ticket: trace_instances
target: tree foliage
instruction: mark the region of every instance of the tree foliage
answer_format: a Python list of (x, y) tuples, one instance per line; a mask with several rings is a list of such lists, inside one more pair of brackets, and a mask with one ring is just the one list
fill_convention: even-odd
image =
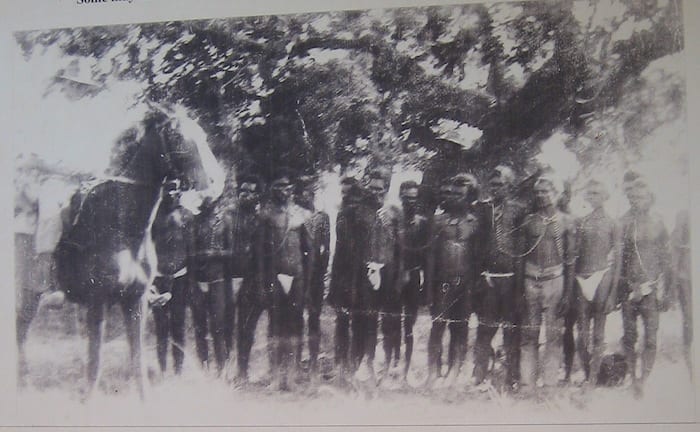
[[(42, 46), (57, 45), (68, 56), (90, 58), (92, 79), (100, 83), (115, 79), (147, 82), (142, 98), (183, 103), (195, 112), (212, 137), (215, 154), (239, 170), (254, 167), (269, 175), (278, 165), (289, 165), (305, 172), (351, 167), (364, 159), (378, 164), (411, 163), (425, 169), (427, 183), (454, 169), (482, 170), (504, 161), (527, 168), (541, 141), (559, 129), (575, 137), (586, 132), (600, 117), (617, 108), (644, 69), (654, 60), (683, 50), (680, 0), (564, 0), (556, 2), (523, 2), (290, 15), (68, 29), (19, 33), (16, 39), (27, 54)], [(584, 162), (592, 163), (602, 150), (594, 144), (571, 143)], [(444, 125), (466, 125), (482, 132), (471, 139), (447, 134)]]

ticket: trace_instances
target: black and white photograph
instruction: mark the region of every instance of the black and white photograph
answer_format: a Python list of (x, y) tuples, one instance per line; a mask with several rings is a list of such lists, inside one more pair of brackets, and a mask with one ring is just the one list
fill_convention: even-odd
[[(12, 426), (133, 426), (342, 427), (510, 425), (694, 424), (697, 419), (693, 326), (692, 157), (693, 117), (689, 115), (688, 3), (681, 0), (534, 0), (456, 4), (328, 5), (327, 9), (149, 19), (18, 28), (3, 39), (8, 95), (3, 153), (8, 195), (6, 273), (8, 338), (4, 362), (11, 373)], [(75, 12), (142, 8), (145, 0), (76, 1), (60, 5)]]

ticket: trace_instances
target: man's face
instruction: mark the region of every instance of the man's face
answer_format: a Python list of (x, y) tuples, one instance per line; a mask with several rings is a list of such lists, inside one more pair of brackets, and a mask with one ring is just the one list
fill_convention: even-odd
[(587, 187), (584, 197), (585, 201), (594, 209), (602, 207), (608, 196), (602, 185), (592, 184)]
[(636, 210), (642, 210), (647, 209), (651, 206), (652, 200), (652, 195), (647, 185), (642, 182), (635, 182), (630, 185), (625, 186), (625, 194), (632, 208)]
[(342, 183), (341, 186), (341, 193), (343, 196), (347, 195), (350, 190), (352, 189), (353, 185), (352, 183), (348, 182), (346, 183)]
[(257, 204), (259, 199), (258, 187), (256, 183), (243, 182), (238, 189), (238, 196), (239, 202), (241, 206), (246, 207), (253, 206)]
[(510, 190), (510, 184), (504, 181), (500, 175), (494, 175), (489, 181), (489, 188), (493, 198), (498, 201), (502, 200), (508, 197)]
[(450, 201), (452, 193), (453, 186), (451, 182), (452, 181), (446, 180), (448, 181), (445, 181), (440, 185), (439, 192), (440, 201), (443, 203), (446, 203)]
[(372, 194), (377, 203), (383, 203), (387, 190), (386, 186), (386, 182), (382, 179), (373, 178), (369, 182), (367, 186), (368, 191)]
[(315, 191), (313, 185), (306, 185), (298, 192), (297, 199), (300, 205), (308, 208), (312, 206), (314, 202), (315, 196)]
[(411, 187), (403, 190), (402, 189), (400, 198), (403, 206), (406, 209), (414, 209), (417, 207), (418, 199), (418, 192), (419, 194), (418, 188)]
[(536, 201), (539, 208), (546, 208), (554, 205), (555, 199), (555, 191), (552, 185), (548, 182), (537, 182), (534, 187), (534, 192)]
[(293, 192), (293, 186), (291, 182), (289, 177), (285, 176), (278, 179), (274, 180), (271, 186), (272, 198), (278, 203), (287, 203), (291, 199)]
[(453, 180), (452, 195), (452, 199), (458, 201), (462, 202), (466, 202), (470, 191), (474, 185), (472, 181), (468, 179), (464, 178), (456, 178)]

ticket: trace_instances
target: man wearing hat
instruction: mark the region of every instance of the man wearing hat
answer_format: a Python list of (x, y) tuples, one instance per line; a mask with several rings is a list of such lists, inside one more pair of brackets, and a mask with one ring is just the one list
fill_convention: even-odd
[(473, 180), (466, 174), (458, 174), (446, 181), (441, 189), (444, 193), (445, 199), (441, 206), (445, 213), (435, 215), (429, 234), (429, 245), (426, 262), (426, 283), (432, 319), (428, 350), (428, 377), (425, 385), (431, 386), (441, 374), (442, 340), (445, 328), (449, 327), (450, 335), (447, 378), (450, 383), (455, 382), (460, 375), (467, 351), (468, 318), (472, 308), (471, 299), (473, 285), (481, 272), (477, 251), (478, 218), (472, 211), (468, 200)]
[(481, 203), (480, 207), (482, 216), (484, 240), (482, 244), (485, 249), (485, 269), (481, 276), (479, 285), (482, 299), (479, 311), (479, 324), (474, 353), (475, 358), (474, 362), (473, 383), (478, 385), (485, 381), (492, 351), (491, 342), (499, 327), (503, 325), (503, 342), (505, 354), (506, 386), (511, 388), (516, 382), (519, 375), (519, 344), (516, 309), (518, 294), (516, 290), (515, 279), (516, 261), (519, 257), (516, 248), (515, 241), (518, 228), (524, 216), (525, 208), (512, 197), (515, 178), (512, 170), (505, 166), (498, 166), (492, 172), (489, 178), (490, 199)]
[[(522, 251), (523, 263), (518, 269), (517, 281), (522, 284), (524, 303), (521, 338), (520, 376), (522, 389), (525, 394), (533, 393), (538, 377), (538, 369), (542, 374), (542, 383), (548, 389), (558, 384), (559, 371), (562, 361), (562, 337), (564, 329), (564, 317), (570, 304), (575, 257), (575, 224), (571, 217), (556, 208), (556, 189), (554, 181), (547, 177), (540, 177), (534, 184), (535, 203), (537, 210), (525, 217), (520, 232), (518, 250)], [(546, 330), (543, 356), (539, 357), (539, 336), (542, 323)]]
[[(623, 187), (630, 206), (629, 211), (623, 215), (620, 222), (621, 242), (620, 282), (618, 299), (622, 302), (623, 330), (623, 345), (630, 375), (635, 392), (641, 392), (643, 383), (650, 373), (655, 361), (659, 320), (659, 302), (664, 299), (671, 282), (669, 238), (666, 228), (661, 217), (652, 210), (654, 197), (645, 179), (638, 172), (628, 171), (623, 177)], [(641, 356), (641, 377), (636, 374), (637, 353), (634, 348), (637, 341), (637, 319), (641, 317), (644, 327), (644, 346)]]

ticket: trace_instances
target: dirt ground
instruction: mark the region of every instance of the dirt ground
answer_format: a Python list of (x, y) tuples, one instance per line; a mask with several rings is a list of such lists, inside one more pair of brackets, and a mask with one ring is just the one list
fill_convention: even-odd
[[(392, 369), (379, 388), (371, 387), (362, 368), (357, 375), (357, 385), (350, 389), (341, 389), (324, 379), (317, 391), (273, 392), (265, 387), (268, 368), (266, 341), (267, 318), (264, 314), (258, 325), (256, 340), (251, 357), (251, 384), (244, 388), (234, 386), (230, 379), (235, 373), (235, 353), (223, 379), (202, 370), (197, 363), (189, 313), (184, 370), (181, 376), (174, 376), (170, 370), (161, 376), (157, 368), (152, 318), (148, 317), (145, 355), (152, 384), (146, 402), (140, 402), (127, 366), (128, 348), (123, 332), (122, 317), (117, 306), (110, 311), (102, 357), (102, 376), (98, 392), (87, 402), (82, 402), (87, 343), (78, 308), (68, 307), (61, 311), (48, 311), (33, 323), (26, 348), (28, 371), (25, 387), (18, 391), (18, 418), (21, 423), (36, 425), (105, 425), (109, 424), (132, 425), (300, 425), (308, 424), (353, 425), (420, 424), (424, 425), (610, 422), (668, 422), (693, 421), (695, 404), (694, 388), (682, 357), (680, 313), (675, 309), (662, 314), (657, 361), (641, 398), (635, 398), (631, 389), (620, 387), (585, 389), (573, 383), (544, 398), (528, 399), (500, 392), (496, 386), (484, 392), (467, 386), (472, 366), (472, 353), (476, 322), (471, 322), (467, 371), (461, 383), (449, 388), (440, 384), (428, 391), (421, 387), (426, 376), (427, 348), (430, 320), (427, 311), (422, 311), (415, 328), (415, 347), (408, 388), (401, 385), (399, 368)], [(328, 379), (332, 366), (334, 321), (331, 311), (326, 308), (322, 317), (321, 364)], [(618, 351), (622, 327), (620, 313), (609, 314), (606, 330), (606, 352)], [(379, 370), (383, 360), (380, 335), (375, 368)], [(494, 375), (496, 384), (501, 369), (498, 363)], [(497, 346), (500, 340), (500, 330), (493, 343)]]

